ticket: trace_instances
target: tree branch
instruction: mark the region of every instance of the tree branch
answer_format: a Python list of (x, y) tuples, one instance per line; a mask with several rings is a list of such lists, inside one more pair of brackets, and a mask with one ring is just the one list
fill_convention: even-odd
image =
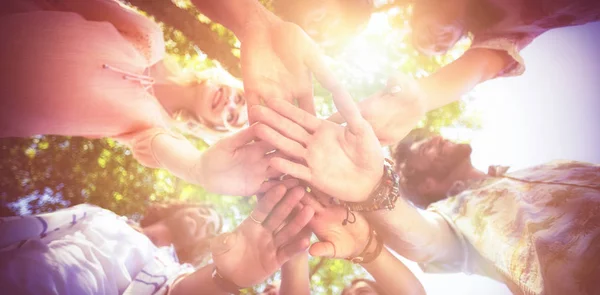
[(128, 2), (153, 16), (159, 21), (164, 23), (180, 31), (193, 43), (211, 59), (219, 61), (223, 67), (236, 77), (240, 77), (241, 73), (239, 59), (232, 52), (232, 48), (228, 42), (219, 37), (217, 33), (211, 30), (209, 25), (202, 23), (191, 13), (178, 7), (169, 0), (127, 0)]

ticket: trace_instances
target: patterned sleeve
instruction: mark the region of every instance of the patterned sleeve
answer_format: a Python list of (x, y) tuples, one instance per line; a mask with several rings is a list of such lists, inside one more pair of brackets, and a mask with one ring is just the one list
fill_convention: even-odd
[(173, 132), (161, 127), (149, 127), (151, 128), (132, 132), (115, 137), (116, 140), (130, 147), (134, 157), (143, 165), (150, 168), (160, 168), (164, 166), (158, 161), (152, 146), (154, 139), (159, 135), (168, 135), (178, 139), (187, 140), (181, 135)]
[(475, 274), (484, 276), (498, 281), (505, 282), (503, 278), (491, 264), (487, 263), (470, 241), (468, 237), (469, 233), (465, 233), (461, 226), (461, 220), (460, 214), (456, 214), (456, 210), (462, 206), (463, 202), (467, 196), (463, 195), (448, 198), (435, 203), (429, 206), (426, 210), (439, 214), (445, 220), (456, 236), (459, 241), (462, 251), (462, 257), (456, 261), (448, 263), (433, 262), (418, 264), (423, 271), (429, 273), (454, 273), (461, 272), (468, 275)]
[(468, 268), (469, 263), (470, 251), (472, 251), (472, 247), (469, 246), (464, 236), (456, 226), (452, 219), (446, 214), (444, 214), (442, 210), (438, 210), (434, 204), (426, 210), (436, 213), (442, 217), (447, 223), (459, 241), (462, 252), (463, 253), (461, 259), (453, 262), (444, 264), (438, 263), (423, 263), (419, 265), (423, 271), (430, 273), (446, 273), (459, 272), (470, 273), (470, 270)]
[(503, 70), (498, 73), (496, 77), (505, 77), (518, 76), (524, 73), (525, 69), (525, 64), (520, 52), (520, 51), (532, 42), (540, 33), (525, 33), (519, 32), (517, 33), (507, 33), (501, 34), (491, 33), (487, 33), (476, 35), (470, 48), (483, 48), (497, 50), (506, 52), (512, 59), (512, 60)]

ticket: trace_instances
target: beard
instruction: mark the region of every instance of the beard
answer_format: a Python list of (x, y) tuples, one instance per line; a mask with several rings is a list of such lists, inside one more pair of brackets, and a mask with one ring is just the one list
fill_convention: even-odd
[(447, 154), (443, 155), (435, 162), (430, 175), (439, 180), (445, 179), (461, 164), (470, 159), (471, 154), (472, 150), (471, 146), (467, 144), (457, 144)]

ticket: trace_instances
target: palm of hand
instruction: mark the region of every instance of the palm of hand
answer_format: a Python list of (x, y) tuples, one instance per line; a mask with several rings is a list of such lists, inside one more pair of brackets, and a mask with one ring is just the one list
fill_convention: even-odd
[(206, 178), (205, 187), (209, 191), (222, 194), (248, 196), (254, 194), (267, 176), (268, 159), (265, 154), (268, 149), (264, 144), (252, 143), (243, 146), (232, 150), (227, 146), (218, 142), (207, 150), (205, 154), (202, 170)]
[(313, 135), (312, 140), (307, 146), (306, 161), (311, 172), (311, 184), (316, 188), (329, 195), (335, 196), (345, 201), (355, 202), (363, 200), (368, 196), (383, 174), (383, 157), (380, 146), (372, 132), (358, 136), (351, 133), (344, 127), (324, 120)]
[[(399, 75), (390, 79), (386, 88), (382, 91), (376, 93), (358, 103), (361, 115), (372, 127), (382, 146), (394, 144), (403, 139), (418, 123), (424, 116), (427, 110), (425, 97), (416, 81), (408, 76)], [(330, 121), (342, 124), (345, 120), (340, 113), (336, 113), (329, 118)]]
[[(247, 227), (240, 226), (240, 230), (235, 233), (236, 237), (235, 245), (229, 250), (227, 255), (220, 255), (214, 256), (214, 263), (218, 265), (220, 273), (226, 273), (228, 277), (235, 279), (234, 283), (243, 287), (255, 285), (262, 282), (266, 278), (277, 270), (283, 263), (278, 261), (277, 250), (274, 244), (272, 236), (267, 232), (262, 229), (254, 230)], [(251, 270), (239, 266), (252, 266)]]
[(359, 214), (355, 214), (356, 219), (354, 223), (348, 223), (345, 225), (341, 224), (346, 217), (346, 210), (341, 207), (329, 207), (322, 210), (316, 210), (317, 212), (309, 224), (314, 234), (323, 242), (328, 242), (332, 244), (335, 250), (334, 257), (341, 258), (345, 258), (358, 255), (366, 246), (369, 234), (369, 226), (365, 218)]
[(425, 107), (421, 98), (410, 93), (404, 93), (402, 92), (394, 94), (384, 92), (380, 92), (368, 98), (360, 103), (361, 113), (365, 119), (370, 123), (378, 139), (384, 146), (393, 144), (403, 139), (417, 124), (425, 116)]
[[(293, 99), (298, 99), (301, 107), (307, 111), (314, 113), (314, 106), (312, 102), (312, 75), (305, 64), (303, 58), (303, 49), (310, 40), (298, 26), (290, 23), (279, 21), (272, 21), (263, 29), (255, 29), (247, 33), (241, 46), (241, 62), (244, 86), (249, 108), (254, 105), (261, 104), (261, 100), (282, 99), (292, 103)], [(290, 52), (298, 52), (291, 55)], [(251, 122), (255, 121), (251, 118)]]

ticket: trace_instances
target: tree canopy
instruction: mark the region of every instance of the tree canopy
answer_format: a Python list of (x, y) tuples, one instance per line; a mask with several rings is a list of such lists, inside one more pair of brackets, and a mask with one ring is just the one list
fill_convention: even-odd
[[(80, 137), (42, 136), (27, 138), (0, 138), (0, 213), (4, 215), (33, 214), (52, 211), (82, 203), (92, 203), (122, 215), (138, 218), (152, 202), (170, 199), (189, 200), (214, 204), (226, 221), (225, 230), (232, 230), (250, 211), (256, 199), (211, 194), (202, 188), (188, 183), (161, 169), (150, 169), (138, 164), (127, 148), (110, 139), (88, 139)], [(446, 56), (433, 58), (420, 55), (410, 46), (407, 20), (410, 14), (410, 6), (388, 1), (377, 10), (365, 32), (361, 34), (342, 52), (328, 60), (329, 64), (357, 101), (381, 89), (390, 76), (399, 72), (417, 77), (426, 75), (452, 60), (465, 48), (465, 43)], [(194, 70), (220, 66), (228, 70), (235, 76), (240, 76), (239, 53), (239, 42), (231, 32), (200, 14), (188, 0), (130, 0), (126, 2), (159, 23), (163, 29), (168, 53), (183, 67)], [(368, 275), (361, 268), (340, 260), (323, 260), (311, 258), (313, 292), (320, 294), (338, 294), (354, 278)], [(446, 126), (477, 127), (476, 121), (463, 116), (464, 101), (431, 112), (419, 126), (434, 131)], [(315, 82), (316, 103), (319, 116), (326, 117), (335, 111), (330, 94)], [(189, 137), (201, 150), (209, 146), (201, 139)], [(258, 286), (253, 290), (246, 290), (246, 294), (253, 294), (264, 286)], [(261, 1), (266, 7), (270, 7), (270, 1)], [(269, 280), (279, 280), (278, 274)]]

